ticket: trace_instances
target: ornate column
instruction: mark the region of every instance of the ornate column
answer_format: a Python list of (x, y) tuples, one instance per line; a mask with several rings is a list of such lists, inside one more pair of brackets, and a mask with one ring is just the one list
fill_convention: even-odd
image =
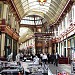
[(50, 53), (51, 55), (52, 51), (52, 43), (50, 39), (49, 41), (49, 48), (48, 53)]
[(17, 43), (17, 53), (19, 53), (19, 46), (20, 48), (18, 41)]
[(13, 14), (11, 16), (11, 26), (14, 30), (15, 28), (15, 18)]
[(5, 51), (4, 53), (5, 49), (4, 51), (5, 47), (5, 33), (2, 33), (1, 40), (1, 56), (4, 56), (5, 55)]
[(13, 38), (12, 40), (12, 53), (13, 51)]
[(60, 43), (58, 43), (58, 55), (60, 52)]
[(67, 51), (68, 45), (68, 39), (66, 39), (66, 57), (68, 57), (68, 49)]
[(45, 53), (45, 43), (46, 42), (42, 41), (42, 53)]
[(8, 16), (7, 17), (8, 13), (6, 12), (8, 12), (7, 8), (8, 10), (8, 5), (6, 4), (4, 4), (3, 13), (3, 19), (6, 19)]
[(60, 41), (60, 56), (61, 56), (62, 47), (61, 46), (62, 46)]

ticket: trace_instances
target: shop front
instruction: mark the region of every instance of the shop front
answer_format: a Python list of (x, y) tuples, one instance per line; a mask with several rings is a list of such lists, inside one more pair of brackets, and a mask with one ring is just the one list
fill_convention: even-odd
[(70, 47), (68, 50), (68, 57), (70, 58), (69, 63), (71, 63), (74, 59), (75, 61), (74, 57), (75, 59), (74, 53), (75, 55), (75, 35), (71, 36), (73, 37), (70, 37), (68, 41), (69, 41), (68, 43), (68, 45), (70, 41)]
[(16, 58), (17, 52), (17, 41), (13, 39), (13, 60), (17, 59)]
[(5, 53), (4, 54), (6, 55), (3, 55), (7, 58), (8, 55), (11, 54), (12, 50), (12, 39), (9, 35), (5, 34)]

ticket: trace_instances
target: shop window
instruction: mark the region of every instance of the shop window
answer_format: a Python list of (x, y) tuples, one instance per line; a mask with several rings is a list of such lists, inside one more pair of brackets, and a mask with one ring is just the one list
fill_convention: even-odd
[(66, 58), (66, 48), (64, 48), (64, 55)]
[(68, 48), (70, 48), (70, 40), (68, 40)]
[(72, 10), (72, 16), (74, 20), (75, 12), (74, 14), (75, 10), (75, 5), (74, 8)]
[(58, 27), (56, 27), (56, 36), (58, 36)]
[(63, 20), (63, 30), (65, 27), (65, 17)]
[(13, 59), (14, 61), (16, 57), (15, 57), (17, 53), (17, 41), (15, 40), (13, 40)]
[(64, 47), (66, 47), (66, 41), (64, 41)]
[(72, 11), (71, 9), (68, 15), (69, 15), (69, 23), (73, 22), (72, 21)]
[(11, 15), (8, 15), (8, 25), (11, 26)]
[(5, 57), (6, 57), (11, 53), (12, 49), (12, 38), (8, 35), (6, 33), (5, 40)]

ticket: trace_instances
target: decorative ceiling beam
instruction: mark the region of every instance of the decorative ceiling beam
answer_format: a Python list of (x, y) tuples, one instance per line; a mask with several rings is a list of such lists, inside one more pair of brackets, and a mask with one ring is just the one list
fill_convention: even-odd
[[(18, 9), (22, 6), (23, 3), (27, 2), (27, 1), (25, 1), (23, 3), (20, 3), (21, 2), (20, 0), (17, 0), (20, 1), (20, 2), (17, 3), (15, 2), (16, 5)], [(20, 3), (20, 4), (19, 3)]]
[(56, 11), (51, 7), (49, 7), (49, 10), (53, 11), (54, 14), (56, 14)]
[(15, 5), (13, 0), (7, 0), (7, 1), (11, 6), (13, 8), (12, 11), (13, 9), (16, 13), (17, 18), (18, 16), (18, 20), (21, 20), (21, 18), (17, 9)]
[[(45, 15), (42, 17), (47, 19), (47, 23), (48, 22), (50, 21), (51, 23), (51, 19), (50, 15), (47, 13), (49, 12), (45, 13), (47, 11), (43, 10), (42, 11), (40, 10), (39, 9), (39, 13), (43, 13)], [(30, 13), (32, 12), (36, 12), (37, 14), (38, 10), (34, 9), (35, 10), (31, 9), (27, 11), (26, 14), (22, 15), (25, 16)], [(48, 18), (45, 17), (46, 15), (47, 17)]]
[(67, 0), (66, 4), (65, 5), (65, 6), (60, 14), (56, 20), (52, 25), (56, 24), (59, 19), (62, 15), (62, 14), (65, 10), (69, 4), (70, 2), (71, 4), (71, 0)]
[(55, 7), (56, 6), (57, 9), (59, 6), (59, 4), (55, 1), (57, 0), (52, 0), (52, 5), (53, 3)]
[(42, 24), (38, 25), (34, 25), (24, 24), (20, 24), (20, 27), (26, 27), (31, 28), (36, 26), (37, 28), (37, 26), (42, 27)]
[(55, 25), (60, 23), (66, 14), (66, 13), (70, 11), (73, 4), (73, 2), (70, 2), (65, 9), (59, 19)]
[(50, 6), (56, 11), (58, 9), (56, 5), (53, 3), (52, 2)]

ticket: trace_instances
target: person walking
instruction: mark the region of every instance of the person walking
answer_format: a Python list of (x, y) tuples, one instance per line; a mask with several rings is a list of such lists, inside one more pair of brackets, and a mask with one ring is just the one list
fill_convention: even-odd
[(10, 53), (7, 58), (9, 60), (7, 61), (12, 61), (13, 53), (11, 51), (11, 55)]
[(38, 59), (37, 54), (33, 59), (33, 63), (35, 64), (39, 64), (39, 57)]
[(55, 55), (52, 53), (50, 57), (51, 57), (51, 64), (53, 64), (55, 59)]
[(55, 65), (58, 66), (58, 62), (59, 56), (57, 52), (55, 54)]
[(47, 62), (48, 58), (45, 52), (42, 57), (43, 62), (46, 64)]
[(47, 55), (48, 59), (48, 63), (50, 63), (50, 58), (51, 60), (49, 52)]
[(20, 64), (20, 54), (19, 52), (16, 56), (16, 61), (19, 66)]
[(40, 55), (41, 62), (44, 62), (42, 60), (43, 56), (42, 52)]
[(20, 59), (22, 62), (23, 58), (23, 53), (20, 53)]

